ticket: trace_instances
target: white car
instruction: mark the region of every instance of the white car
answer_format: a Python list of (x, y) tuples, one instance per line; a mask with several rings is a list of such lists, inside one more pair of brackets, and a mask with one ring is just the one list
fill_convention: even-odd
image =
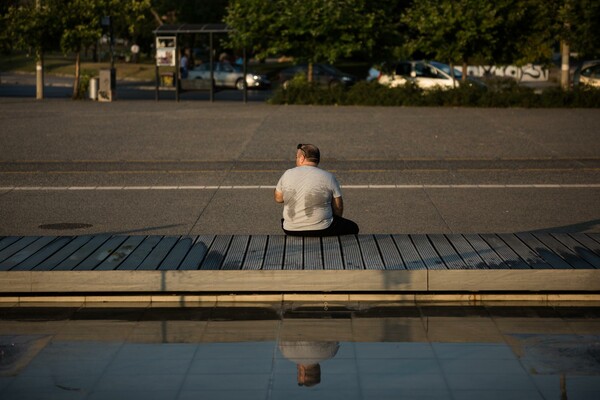
[(401, 86), (409, 82), (413, 82), (419, 87), (423, 89), (430, 89), (437, 88), (448, 89), (453, 88), (459, 85), (459, 81), (454, 79), (447, 73), (428, 63), (417, 61), (406, 61), (394, 64), (388, 73), (382, 72), (378, 79), (378, 83), (392, 87)]

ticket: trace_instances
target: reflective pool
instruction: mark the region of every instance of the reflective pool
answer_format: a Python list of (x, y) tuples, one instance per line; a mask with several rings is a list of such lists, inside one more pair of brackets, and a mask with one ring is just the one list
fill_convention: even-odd
[(526, 400), (545, 399), (600, 399), (600, 307), (449, 307), (358, 304), (352, 306), (267, 304), (253, 307), (213, 307), (165, 308), (145, 306), (121, 308), (85, 307), (0, 307), (0, 399), (317, 399), (522, 399)]

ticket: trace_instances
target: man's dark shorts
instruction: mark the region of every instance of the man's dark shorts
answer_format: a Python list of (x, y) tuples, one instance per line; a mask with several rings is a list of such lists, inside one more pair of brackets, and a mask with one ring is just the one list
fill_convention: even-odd
[[(291, 231), (283, 229), (286, 234), (292, 236), (319, 237), (331, 236), (350, 235), (357, 234), (359, 233), (359, 229), (358, 225), (354, 222), (350, 220), (346, 219), (342, 217), (334, 216), (332, 224), (328, 228), (321, 230), (299, 231)], [(282, 218), (282, 226), (284, 221)]]

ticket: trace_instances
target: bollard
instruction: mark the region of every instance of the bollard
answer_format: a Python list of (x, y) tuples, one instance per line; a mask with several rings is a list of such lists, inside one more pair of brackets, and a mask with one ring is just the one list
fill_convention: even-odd
[(98, 78), (95, 78), (95, 77), (90, 79), (89, 86), (89, 98), (92, 100), (96, 101), (98, 98)]

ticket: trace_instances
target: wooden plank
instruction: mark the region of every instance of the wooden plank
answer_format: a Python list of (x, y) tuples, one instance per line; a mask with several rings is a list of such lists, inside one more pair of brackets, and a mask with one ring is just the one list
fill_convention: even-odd
[(434, 248), (431, 244), (427, 236), (423, 234), (418, 234), (414, 235), (410, 235), (414, 245), (420, 255), (428, 270), (434, 270), (445, 269), (447, 268), (443, 261), (439, 256)]
[(404, 235), (398, 234), (392, 236), (402, 258), (403, 258), (406, 269), (411, 270), (426, 270), (427, 268), (426, 264), (423, 261), (412, 241), (409, 235), (403, 234)]
[[(386, 270), (352, 270), (341, 273), (337, 270), (305, 271), (307, 270), (272, 271), (263, 270), (217, 271), (125, 271), (116, 270), (112, 271), (42, 271), (34, 273), (27, 271), (5, 272), (0, 282), (0, 293), (15, 293), (15, 289), (23, 293), (51, 293), (61, 296), (80, 292), (84, 297), (87, 293), (112, 294), (134, 293), (143, 295), (178, 292), (193, 295), (199, 293), (266, 293), (271, 293), (275, 290), (282, 293), (315, 292), (333, 293), (374, 292), (409, 292), (408, 297), (414, 297), (412, 293), (427, 291), (427, 281), (428, 271)], [(597, 287), (600, 270), (558, 271), (549, 270), (552, 272), (573, 273), (571, 284), (590, 284), (595, 278)], [(442, 272), (459, 273), (488, 272), (490, 271), (437, 271)], [(579, 279), (584, 272), (587, 280)], [(549, 272), (537, 270), (528, 272)]]
[(298, 236), (287, 236), (286, 239), (284, 260), (283, 267), (284, 270), (303, 270), (303, 238)]
[(431, 242), (446, 265), (450, 269), (468, 269), (461, 257), (443, 234), (430, 234), (429, 237)]
[(357, 239), (355, 235), (344, 235), (340, 237), (340, 244), (342, 255), (344, 262), (344, 270), (359, 270), (364, 269), (364, 265), (360, 251), (360, 247)]
[(160, 242), (164, 236), (157, 236), (153, 235), (151, 236), (147, 236), (134, 250), (117, 268), (119, 270), (136, 270), (144, 260)]
[(232, 239), (232, 235), (217, 235), (208, 251), (207, 255), (201, 265), (200, 269), (205, 270), (219, 270), (226, 255), (230, 243)]
[(600, 257), (585, 247), (579, 242), (574, 239), (566, 233), (555, 233), (551, 235), (559, 241), (564, 245), (571, 251), (576, 255), (586, 261), (595, 268), (600, 268)]
[(381, 257), (377, 243), (373, 235), (358, 235), (358, 240), (361, 251), (363, 257), (365, 269), (372, 270), (381, 270), (385, 269), (384, 263)]
[(91, 254), (85, 259), (80, 262), (74, 269), (77, 270), (92, 270), (94, 269), (112, 254), (113, 254), (118, 247), (127, 239), (127, 236), (113, 236), (99, 247), (98, 249)]
[(223, 263), (222, 270), (238, 270), (242, 269), (243, 260), (244, 260), (249, 240), (249, 235), (235, 235), (232, 240), (231, 244), (228, 251)]
[(10, 236), (8, 237), (2, 237), (2, 239), (0, 239), (0, 251), (22, 238), (21, 236)]
[(532, 269), (551, 269), (552, 267), (542, 258), (525, 244), (516, 236), (513, 234), (499, 234), (498, 236), (529, 265)]
[(96, 268), (96, 270), (114, 270), (118, 268), (123, 261), (127, 259), (128, 256), (132, 254), (137, 247), (146, 239), (146, 236), (137, 235), (128, 237), (116, 250), (99, 265)]
[(34, 254), (54, 240), (56, 238), (53, 236), (43, 236), (33, 242), (29, 245), (23, 248), (16, 253), (11, 256), (0, 263), (0, 271), (6, 271), (10, 270), (14, 267)]
[(516, 236), (526, 244), (534, 251), (538, 254), (554, 269), (572, 269), (572, 266), (556, 254), (542, 243), (534, 236), (530, 233), (517, 233)]
[(93, 236), (90, 240), (78, 249), (67, 258), (60, 262), (53, 270), (60, 271), (68, 271), (72, 270), (76, 267), (91, 254), (93, 253), (108, 240), (109, 240), (111, 236), (106, 234)]
[(529, 265), (522, 260), (508, 245), (495, 234), (484, 234), (480, 236), (490, 245), (490, 246), (504, 261), (507, 266), (511, 269), (530, 269)]
[(65, 246), (74, 239), (74, 237), (68, 236), (62, 236), (57, 238), (52, 242), (39, 251), (16, 266), (11, 270), (16, 271), (26, 271), (33, 270), (41, 264), (52, 255), (57, 252)]
[(586, 269), (593, 268), (590, 264), (581, 258), (564, 245), (558, 241), (552, 236), (548, 233), (537, 233), (539, 234), (534, 234), (534, 236), (562, 258), (574, 268), (577, 269)]
[(446, 236), (447, 240), (451, 243), (463, 260), (465, 264), (467, 269), (487, 269), (487, 266), (483, 260), (477, 252), (465, 238), (462, 234), (448, 234)]
[(277, 235), (273, 236), (269, 236), (268, 240), (267, 245), (263, 267), (264, 270), (277, 270), (282, 269), (283, 265), (283, 260), (285, 249), (285, 241), (286, 237), (283, 235)]
[(385, 269), (391, 270), (406, 269), (406, 267), (398, 250), (391, 235), (376, 234), (374, 237), (381, 254)]
[(445, 291), (458, 292), (497, 292), (501, 291), (510, 293), (521, 292), (530, 292), (551, 291), (555, 292), (576, 291), (583, 293), (591, 293), (600, 291), (600, 270), (592, 269), (583, 270), (532, 269), (525, 270), (521, 269), (488, 269), (484, 270), (450, 270), (428, 271), (428, 290), (441, 292)]
[(157, 270), (160, 265), (177, 242), (179, 238), (178, 236), (164, 236), (160, 241), (140, 264), (136, 270)]
[(252, 235), (250, 238), (250, 242), (248, 246), (247, 253), (242, 266), (242, 269), (253, 270), (261, 270), (264, 261), (268, 237), (267, 235)]
[(0, 262), (2, 262), (37, 240), (40, 237), (34, 236), (29, 237), (24, 237), (16, 241), (1, 251), (0, 252)]
[(202, 235), (197, 238), (192, 247), (185, 258), (180, 265), (179, 270), (198, 270), (207, 253), (215, 238), (215, 235)]
[(587, 235), (597, 242), (600, 243), (600, 233), (590, 233)]
[(339, 237), (334, 236), (332, 237), (322, 237), (323, 254), (324, 270), (343, 270), (343, 262), (341, 250)]
[(464, 236), (465, 238), (477, 253), (481, 257), (485, 264), (481, 269), (489, 268), (490, 269), (509, 269), (508, 265), (506, 265), (502, 259), (488, 244), (483, 238), (477, 234), (465, 234)]
[(585, 246), (590, 250), (594, 252), (595, 254), (600, 256), (600, 243), (597, 242), (587, 235), (582, 233), (581, 234), (577, 234), (571, 233), (570, 236)]
[(305, 237), (304, 240), (304, 269), (311, 270), (323, 270), (323, 257), (321, 245), (321, 238), (315, 237)]
[(190, 250), (196, 239), (196, 237), (192, 236), (182, 236), (178, 240), (174, 246), (165, 258), (161, 263), (158, 269), (163, 270), (177, 270), (184, 259)]
[(58, 265), (91, 240), (94, 237), (91, 235), (85, 235), (83, 236), (78, 236), (74, 237), (71, 241), (59, 250), (43, 261), (34, 267), (33, 266), (33, 270), (38, 271), (47, 271), (52, 270)]

